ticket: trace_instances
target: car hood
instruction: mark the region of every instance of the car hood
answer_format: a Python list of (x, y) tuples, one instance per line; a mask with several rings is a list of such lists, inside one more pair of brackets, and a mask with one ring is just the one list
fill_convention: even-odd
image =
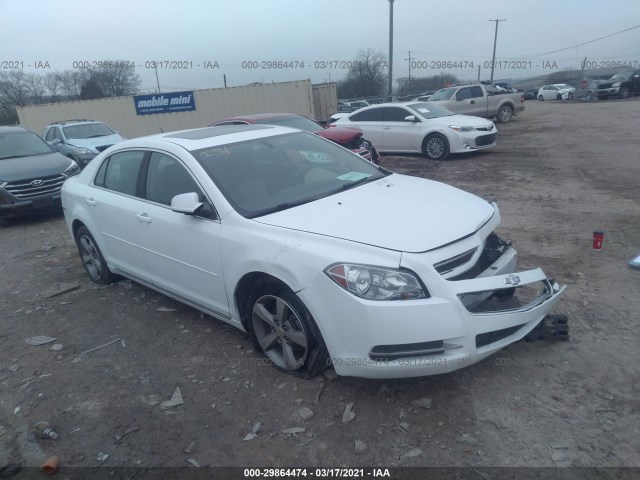
[[(492, 121), (480, 117), (460, 114), (457, 114), (448, 116), (435, 118), (431, 119), (423, 119), (429, 125), (443, 125), (447, 126), (452, 125), (476, 127), (486, 127), (494, 125)], [(436, 104), (440, 102), (432, 102)]]
[(362, 130), (356, 127), (331, 127), (315, 132), (318, 135), (322, 137), (330, 140), (342, 145), (348, 144), (355, 139), (361, 137), (363, 133)]
[(99, 146), (112, 145), (123, 141), (123, 138), (118, 134), (89, 138), (79, 139), (69, 139), (69, 143), (74, 146), (81, 147), (91, 148)]
[(0, 181), (4, 181), (13, 182), (22, 180), (35, 179), (58, 175), (62, 173), (70, 164), (71, 160), (59, 153), (55, 152), (50, 154), (38, 155), (27, 157), (11, 158), (0, 160)]
[(422, 252), (443, 246), (474, 233), (492, 217), (495, 211), (493, 205), (474, 195), (442, 183), (415, 177), (393, 174), (382, 179), (328, 197), (286, 210), (254, 219), (258, 222), (274, 226), (337, 238), (403, 252)]

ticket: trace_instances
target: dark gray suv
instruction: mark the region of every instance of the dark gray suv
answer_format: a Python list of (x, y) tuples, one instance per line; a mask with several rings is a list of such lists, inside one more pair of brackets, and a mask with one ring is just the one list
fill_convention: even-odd
[(0, 218), (6, 218), (16, 216), (34, 210), (50, 210), (60, 206), (60, 192), (62, 185), (67, 178), (78, 173), (80, 169), (76, 162), (53, 150), (45, 141), (32, 131), (16, 126), (8, 127), (0, 127)]

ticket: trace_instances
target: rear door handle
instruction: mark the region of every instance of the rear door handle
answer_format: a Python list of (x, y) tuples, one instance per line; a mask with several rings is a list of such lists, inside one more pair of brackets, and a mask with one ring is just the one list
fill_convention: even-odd
[(87, 204), (91, 206), (96, 206), (96, 201), (92, 198), (87, 198), (86, 201)]
[(151, 219), (146, 212), (145, 213), (137, 214), (136, 215), (137, 219), (142, 222), (147, 223), (151, 223), (152, 220)]
[(392, 128), (388, 126), (386, 126), (382, 128), (385, 130), (389, 130)]

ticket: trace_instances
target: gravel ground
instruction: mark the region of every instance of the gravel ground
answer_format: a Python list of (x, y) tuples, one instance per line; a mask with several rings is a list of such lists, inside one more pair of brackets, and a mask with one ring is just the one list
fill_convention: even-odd
[[(18, 219), (1, 228), (0, 272), (0, 469), (7, 465), (38, 466), (50, 455), (59, 455), (63, 467), (308, 466), (375, 466), (640, 467), (640, 408), (637, 337), (640, 330), (640, 271), (629, 268), (626, 262), (640, 251), (640, 163), (638, 159), (640, 98), (589, 103), (528, 101), (524, 112), (500, 128), (497, 147), (435, 163), (419, 156), (383, 158), (382, 164), (394, 171), (443, 181), (499, 202), (503, 219), (500, 234), (515, 244), (521, 269), (539, 266), (569, 288), (556, 313), (569, 315), (572, 341), (517, 343), (478, 364), (450, 374), (406, 380), (380, 381), (336, 377), (332, 370), (310, 381), (279, 374), (256, 354), (247, 335), (129, 280), (102, 287), (90, 283), (60, 215)], [(50, 421), (61, 437), (57, 440), (34, 440), (28, 429), (37, 421)], [(592, 250), (592, 231), (605, 230), (603, 251)], [(40, 334), (58, 339), (41, 346), (28, 345), (24, 340)], [(179, 387), (184, 403), (167, 409), (166, 403)], [(344, 413), (349, 406), (356, 416), (346, 423)], [(439, 208), (437, 200), (414, 208)], [(62, 285), (70, 291), (46, 298)]]

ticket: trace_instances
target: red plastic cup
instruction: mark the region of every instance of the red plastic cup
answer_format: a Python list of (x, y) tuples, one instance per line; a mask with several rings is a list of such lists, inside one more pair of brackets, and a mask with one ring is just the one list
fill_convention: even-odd
[(602, 250), (603, 245), (604, 233), (603, 231), (594, 231), (593, 234), (593, 249), (596, 250)]

